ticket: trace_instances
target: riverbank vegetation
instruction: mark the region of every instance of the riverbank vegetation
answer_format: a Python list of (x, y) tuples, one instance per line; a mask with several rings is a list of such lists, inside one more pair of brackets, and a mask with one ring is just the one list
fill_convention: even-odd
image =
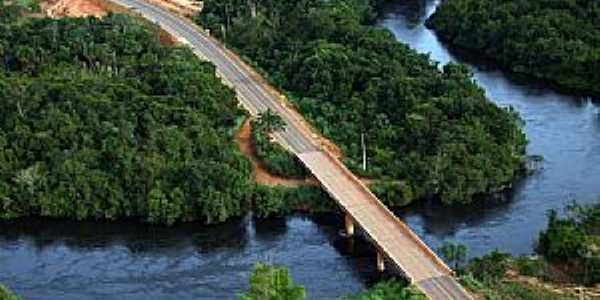
[(372, 287), (357, 295), (346, 297), (345, 300), (425, 300), (428, 298), (415, 288), (411, 286), (407, 287), (406, 285), (394, 280), (386, 281), (378, 283)]
[(466, 253), (464, 246), (449, 244), (445, 244), (440, 251), (447, 262), (454, 263), (463, 285), (486, 299), (575, 299), (577, 293), (581, 294), (585, 286), (589, 287), (589, 293), (600, 297), (600, 290), (592, 288), (600, 282), (600, 211), (600, 200), (596, 204), (585, 206), (573, 204), (565, 208), (565, 217), (559, 217), (556, 211), (550, 211), (548, 218), (548, 228), (539, 235), (536, 252), (540, 255), (533, 257), (524, 256), (515, 258), (507, 254), (496, 251), (482, 257), (474, 258), (467, 265), (463, 264)]
[(561, 86), (600, 97), (600, 31), (600, 3), (595, 1), (545, 0), (537, 1), (499, 0), (444, 0), (426, 24), (435, 29), (438, 34), (453, 45), (483, 55), (488, 59), (494, 60), (513, 71), (550, 81)]
[[(159, 42), (157, 30), (139, 20), (123, 15), (112, 15), (102, 19), (65, 19), (23, 18), (18, 12), (0, 20), (0, 128), (0, 218), (7, 219), (35, 215), (63, 218), (96, 219), (139, 218), (152, 223), (171, 224), (177, 221), (203, 220), (211, 224), (244, 213), (250, 202), (253, 189), (250, 164), (237, 150), (230, 131), (237, 119), (245, 115), (238, 107), (234, 92), (221, 83), (212, 64), (197, 60), (189, 49), (178, 47), (164, 47)], [(1, 12), (18, 11), (2, 7)]]
[[(396, 187), (402, 190), (396, 193), (410, 197), (399, 202), (405, 203), (428, 196), (437, 196), (446, 204), (471, 202), (474, 195), (496, 191), (512, 181), (520, 169), (526, 143), (518, 116), (511, 109), (501, 109), (486, 99), (483, 91), (474, 84), (468, 69), (459, 65), (448, 65), (441, 70), (425, 55), (421, 55), (395, 40), (391, 33), (373, 26), (373, 4), (367, 0), (342, 0), (326, 1), (310, 0), (286, 2), (270, 1), (211, 0), (204, 2), (204, 10), (196, 20), (232, 48), (265, 72), (270, 81), (286, 92), (297, 107), (324, 135), (338, 144), (345, 155), (345, 163), (360, 176), (405, 183)], [(364, 133), (368, 160), (366, 172), (362, 170), (362, 156), (361, 137)]]
[(295, 283), (291, 277), (287, 269), (283, 267), (271, 266), (260, 263), (257, 263), (249, 281), (249, 291), (238, 298), (240, 300), (300, 300), (305, 298), (305, 291), (304, 287)]
[[(306, 295), (304, 287), (294, 282), (286, 267), (266, 265), (259, 262), (250, 277), (248, 291), (237, 298), (241, 300), (304, 300)], [(373, 287), (357, 295), (346, 297), (345, 300), (426, 300), (425, 296), (413, 287), (406, 287), (406, 285), (396, 281), (380, 282)]]
[(578, 282), (589, 285), (600, 284), (600, 200), (596, 204), (587, 206), (579, 205), (575, 203), (566, 207), (566, 215), (560, 218), (555, 210), (549, 213), (548, 228), (540, 234), (537, 245), (536, 251), (552, 262), (559, 264), (568, 269), (574, 279)]
[(335, 212), (337, 209), (335, 202), (323, 189), (317, 186), (303, 186), (299, 187), (271, 186), (257, 185), (254, 191), (253, 198), (253, 211), (257, 216), (262, 218), (275, 217), (283, 217), (297, 211), (316, 213), (328, 213)]
[[(463, 268), (459, 269), (458, 271), (461, 284), (477, 295), (484, 299), (497, 300), (511, 300), (515, 299), (524, 300), (535, 300), (539, 299), (558, 300), (572, 300), (577, 299), (572, 295), (558, 292), (546, 286), (531, 284), (537, 277), (532, 273), (525, 273), (534, 270), (538, 276), (543, 271), (546, 277), (549, 274), (540, 269), (535, 269), (543, 264), (543, 260), (535, 259), (524, 257), (514, 259), (509, 255), (495, 251), (487, 255), (474, 259)], [(528, 280), (519, 280), (519, 275), (529, 276)], [(506, 275), (512, 272), (516, 274), (514, 278), (508, 275)]]

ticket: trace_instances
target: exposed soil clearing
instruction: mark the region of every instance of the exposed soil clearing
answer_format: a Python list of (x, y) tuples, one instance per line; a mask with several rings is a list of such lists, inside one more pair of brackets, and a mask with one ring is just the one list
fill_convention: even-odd
[(312, 186), (316, 186), (319, 184), (313, 178), (299, 179), (286, 178), (274, 175), (269, 172), (261, 161), (256, 155), (251, 136), (251, 124), (249, 117), (243, 124), (235, 136), (236, 141), (241, 152), (251, 161), (253, 169), (253, 175), (257, 183), (270, 186), (275, 186), (279, 185), (289, 187)]
[[(281, 177), (270, 173), (264, 164), (256, 154), (251, 135), (251, 120), (249, 117), (243, 124), (235, 135), (235, 139), (241, 153), (247, 157), (251, 161), (253, 169), (253, 173), (256, 183), (271, 186), (276, 186), (278, 185), (293, 188), (304, 186), (319, 186), (318, 181), (312, 177), (301, 179)], [(370, 185), (379, 181), (375, 179), (370, 179), (363, 178), (359, 179), (366, 185)]]
[[(55, 18), (68, 17), (88, 17), (92, 16), (98, 18), (102, 18), (112, 12), (130, 14), (130, 11), (107, 0), (48, 0), (41, 3), (43, 14), (46, 16)], [(159, 39), (161, 44), (170, 47), (180, 45), (181, 43), (171, 35), (161, 28), (159, 30)]]
[(48, 0), (41, 3), (42, 10), (48, 17), (86, 17), (91, 16), (101, 18), (105, 16), (111, 11), (115, 11), (116, 7), (107, 2), (100, 0)]

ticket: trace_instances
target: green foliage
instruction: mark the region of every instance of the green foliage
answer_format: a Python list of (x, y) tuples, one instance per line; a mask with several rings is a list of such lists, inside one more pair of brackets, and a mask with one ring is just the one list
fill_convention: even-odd
[(455, 271), (459, 270), (460, 265), (466, 261), (468, 251), (466, 246), (461, 244), (454, 244), (449, 242), (445, 242), (439, 250), (439, 251), (448, 263), (454, 263), (454, 269)]
[(582, 247), (585, 242), (585, 233), (571, 220), (564, 220), (557, 217), (557, 212), (553, 210), (549, 214), (548, 229), (540, 234), (538, 242), (538, 251), (550, 259), (564, 262), (575, 260), (578, 256), (579, 249)]
[(485, 287), (484, 283), (481, 282), (474, 277), (472, 273), (468, 273), (462, 275), (458, 278), (461, 285), (469, 290), (474, 292), (476, 293), (480, 293)]
[(377, 284), (373, 287), (369, 289), (358, 295), (349, 297), (348, 296), (347, 300), (425, 300), (428, 298), (420, 292), (414, 287), (407, 287), (399, 282), (393, 281), (389, 281), (385, 282), (381, 282)]
[(557, 300), (575, 299), (572, 297), (563, 295), (541, 286), (533, 286), (520, 281), (514, 281), (503, 276), (508, 269), (517, 269), (521, 275), (532, 276), (542, 279), (550, 279), (551, 273), (550, 266), (542, 259), (534, 259), (523, 257), (514, 260), (507, 254), (503, 254), (495, 251), (490, 254), (480, 258), (473, 259), (466, 267), (467, 272), (459, 277), (461, 284), (469, 290), (478, 295), (483, 299), (494, 300), (511, 300), (515, 299), (528, 300), (546, 299)]
[(32, 12), (40, 12), (41, 10), (40, 4), (38, 0), (16, 0), (17, 3), (21, 6), (27, 9)]
[[(15, 21), (21, 16), (25, 13), (25, 9), (23, 6), (19, 5), (11, 5), (5, 4), (5, 0), (0, 0), (0, 24), (7, 24)], [(0, 54), (3, 48), (1, 46), (0, 49)]]
[(293, 207), (290, 203), (286, 201), (287, 199), (286, 195), (289, 193), (289, 189), (280, 186), (272, 187), (258, 185), (255, 190), (254, 197), (254, 211), (258, 217), (263, 217), (282, 216), (287, 214), (292, 211)]
[(493, 300), (512, 300), (516, 299), (523, 300), (538, 300), (542, 299), (547, 300), (574, 300), (578, 298), (555, 293), (551, 290), (541, 287), (530, 286), (522, 283), (512, 282), (499, 282), (490, 287), (491, 291), (484, 294), (486, 299)]
[(581, 270), (580, 274), (574, 274), (579, 276), (585, 284), (594, 284), (600, 282), (600, 200), (596, 203), (588, 206), (582, 206), (575, 203), (566, 207), (566, 216), (563, 218), (558, 217), (557, 212), (553, 210), (549, 212), (548, 223), (548, 228), (540, 234), (537, 244), (537, 251), (551, 261), (574, 266), (579, 266)]
[(518, 273), (525, 276), (529, 276), (539, 278), (546, 281), (549, 281), (553, 279), (552, 274), (553, 270), (550, 264), (542, 257), (536, 258), (524, 257), (516, 258), (513, 264)]
[(145, 23), (124, 15), (110, 15), (103, 19), (59, 19), (21, 18), (0, 20), (0, 150), (0, 218), (5, 219), (36, 215), (80, 219), (113, 219), (131, 217), (162, 224), (196, 220), (220, 222), (243, 213), (250, 203), (253, 184), (250, 163), (238, 151), (229, 132), (243, 113), (238, 107), (234, 92), (221, 83), (212, 64), (201, 62), (187, 49), (163, 47), (159, 42), (157, 31)]
[(432, 17), (428, 21), (428, 25), (436, 29), (441, 36), (455, 45), (492, 58), (513, 71), (548, 80), (565, 87), (600, 96), (600, 30), (600, 3), (596, 1), (570, 0), (541, 0), (533, 1), (511, 0), (449, 0), (443, 2)]
[(502, 278), (510, 266), (510, 255), (498, 251), (494, 251), (482, 257), (474, 258), (469, 264), (466, 268), (466, 273), (470, 273), (477, 279), (483, 281), (494, 281)]
[(18, 300), (21, 298), (19, 298), (10, 291), (7, 288), (0, 284), (0, 300)]
[(260, 113), (255, 123), (254, 122), (254, 127), (259, 131), (269, 134), (279, 131), (285, 131), (285, 123), (281, 117), (273, 112), (270, 108), (265, 111)]
[(281, 186), (270, 187), (266, 186), (258, 185), (255, 190), (254, 195), (254, 211), (258, 217), (262, 218), (267, 217), (278, 217), (286, 215), (295, 210), (299, 210), (317, 212), (331, 212), (335, 210), (335, 203), (321, 188), (308, 186), (293, 188)]
[(286, 268), (270, 266), (259, 263), (255, 267), (254, 271), (250, 279), (250, 288), (248, 292), (239, 297), (240, 300), (300, 300), (305, 298), (305, 291), (303, 286), (294, 283)]
[(369, 185), (370, 190), (380, 199), (387, 205), (392, 207), (405, 206), (410, 204), (414, 199), (414, 195), (411, 186), (405, 182), (401, 181), (401, 182), (388, 181), (384, 180), (384, 181), (375, 182), (370, 184)]
[[(267, 114), (257, 120), (253, 120), (251, 125), (252, 131), (252, 141), (255, 152), (257, 156), (263, 164), (266, 169), (272, 174), (284, 177), (293, 178), (304, 178), (309, 174), (295, 155), (278, 144), (271, 140), (270, 133), (274, 131), (272, 127), (277, 128), (283, 126), (278, 115), (271, 114), (271, 116)], [(278, 118), (270, 117), (275, 116)]]
[(473, 292), (479, 294), (483, 299), (490, 300), (537, 300), (541, 299), (548, 300), (575, 300), (576, 298), (552, 292), (551, 290), (541, 287), (530, 286), (523, 283), (500, 280), (481, 282), (469, 274), (460, 277), (461, 284)]
[[(350, 168), (364, 176), (405, 182), (412, 198), (416, 199), (432, 195), (438, 195), (444, 203), (468, 203), (475, 194), (494, 191), (511, 181), (520, 169), (526, 143), (518, 116), (511, 110), (501, 109), (486, 99), (483, 91), (474, 84), (467, 68), (459, 65), (447, 65), (441, 72), (428, 56), (419, 54), (405, 45), (397, 42), (390, 32), (372, 26), (374, 4), (367, 0), (331, 0), (273, 1), (209, 0), (204, 2), (204, 11), (197, 18), (198, 22), (265, 71), (272, 82), (288, 92), (297, 107), (322, 133), (340, 146), (345, 156), (345, 162)], [(361, 171), (362, 154), (361, 135), (365, 133), (369, 167), (365, 173)]]

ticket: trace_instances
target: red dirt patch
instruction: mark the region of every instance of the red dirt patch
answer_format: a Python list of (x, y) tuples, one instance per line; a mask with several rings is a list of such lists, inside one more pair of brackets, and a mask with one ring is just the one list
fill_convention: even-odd
[(112, 10), (112, 6), (103, 1), (93, 0), (50, 0), (42, 2), (42, 9), (49, 17), (82, 17), (93, 16), (99, 18), (106, 16)]
[(263, 185), (274, 186), (280, 185), (288, 187), (297, 187), (310, 185), (314, 186), (318, 184), (313, 178), (299, 179), (293, 179), (276, 176), (270, 173), (269, 172), (257, 156), (251, 139), (251, 130), (250, 119), (247, 119), (236, 134), (235, 138), (241, 152), (251, 161), (253, 168), (253, 174), (256, 182)]
[[(302, 179), (287, 178), (275, 175), (270, 173), (263, 163), (257, 156), (251, 138), (251, 120), (249, 117), (243, 124), (235, 135), (235, 139), (241, 153), (251, 161), (253, 169), (253, 173), (256, 183), (264, 185), (273, 186), (279, 185), (294, 188), (302, 186), (318, 186), (319, 184), (316, 179), (311, 177)], [(361, 178), (361, 181), (368, 186), (379, 181), (375, 179), (371, 179)]]
[(163, 29), (161, 28), (159, 31), (159, 37), (160, 43), (164, 46), (171, 47), (175, 46), (180, 43), (171, 35)]

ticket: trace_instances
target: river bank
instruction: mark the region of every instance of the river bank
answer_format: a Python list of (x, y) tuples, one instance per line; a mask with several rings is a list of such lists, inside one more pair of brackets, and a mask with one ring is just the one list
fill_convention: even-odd
[(441, 1), (430, 1), (411, 0), (385, 6), (379, 24), (392, 32), (400, 42), (406, 43), (419, 52), (427, 54), (441, 66), (450, 62), (465, 63), (473, 74), (475, 82), (486, 91), (487, 97), (502, 107), (512, 106), (519, 112), (525, 123), (524, 128), (529, 141), (527, 153), (531, 155), (540, 155), (544, 158), (539, 171), (517, 182), (502, 197), (491, 198), (468, 207), (446, 209), (435, 203), (419, 203), (407, 208), (397, 210), (398, 215), (434, 248), (442, 244), (444, 240), (451, 240), (468, 246), (473, 256), (481, 256), (495, 249), (501, 249), (517, 256), (531, 253), (534, 241), (539, 233), (546, 225), (546, 211), (550, 209), (562, 210), (573, 198), (583, 203), (592, 203), (600, 194), (600, 187), (597, 180), (600, 176), (600, 169), (592, 167), (600, 164), (600, 121), (598, 114), (600, 107), (593, 99), (558, 93), (538, 82), (529, 80), (504, 72), (493, 65), (448, 48), (424, 23), (435, 10)]

